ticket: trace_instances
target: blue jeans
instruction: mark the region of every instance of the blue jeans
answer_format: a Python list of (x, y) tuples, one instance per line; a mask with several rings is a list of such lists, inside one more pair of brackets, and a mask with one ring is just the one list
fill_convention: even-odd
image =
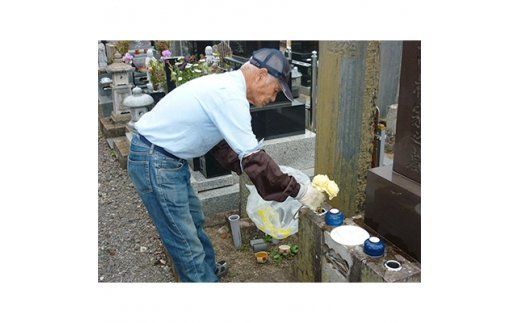
[(215, 273), (216, 268), (214, 251), (211, 241), (203, 230), (204, 218), (200, 201), (196, 195), (190, 183), (190, 172), (186, 160), (170, 157), (155, 150), (155, 145), (149, 146), (140, 139), (139, 135), (134, 134), (131, 144), (128, 160), (128, 173), (145, 206), (152, 220), (165, 247), (173, 260), (180, 282), (215, 282), (219, 280)]

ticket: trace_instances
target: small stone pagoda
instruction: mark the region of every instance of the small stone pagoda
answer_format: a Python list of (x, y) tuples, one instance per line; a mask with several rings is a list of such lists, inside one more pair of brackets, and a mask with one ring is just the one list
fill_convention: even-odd
[(133, 66), (123, 63), (120, 53), (116, 53), (114, 63), (107, 67), (107, 72), (112, 73), (112, 86), (113, 108), (111, 117), (114, 122), (119, 123), (127, 123), (131, 118), (129, 112), (124, 108), (123, 101), (125, 98), (131, 94), (131, 74), (134, 70)]
[(123, 102), (126, 97), (131, 95), (131, 90), (132, 86), (131, 81), (131, 74), (134, 70), (133, 66), (123, 63), (120, 53), (116, 53), (115, 56), (114, 62), (107, 67), (106, 71), (111, 74), (112, 81), (110, 86), (112, 94), (112, 110), (111, 115), (100, 119), (100, 127), (110, 147), (113, 148), (113, 137), (125, 137), (125, 131), (126, 123), (131, 120), (130, 112), (124, 107)]

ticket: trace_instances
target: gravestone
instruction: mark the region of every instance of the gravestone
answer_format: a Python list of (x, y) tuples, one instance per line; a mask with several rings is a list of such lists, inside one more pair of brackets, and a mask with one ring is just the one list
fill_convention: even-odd
[(114, 41), (110, 41), (105, 44), (107, 58), (107, 62), (108, 64), (112, 64), (114, 62), (114, 58), (117, 51), (116, 48), (116, 42)]
[(404, 41), (403, 48), (398, 103), (396, 133), (393, 165), (374, 168), (369, 171), (367, 179), (365, 223), (387, 239), (416, 259), (421, 261), (421, 221), (420, 217), (421, 209), (421, 114), (420, 45), (420, 41)]
[(146, 68), (145, 63), (146, 58), (148, 57), (147, 54), (148, 51), (153, 48), (150, 41), (131, 41), (129, 45), (129, 53), (133, 55), (133, 64), (138, 71), (142, 71)]
[(338, 184), (341, 193), (330, 202), (349, 217), (362, 211), (364, 206), (366, 180), (367, 172), (371, 166), (374, 134), (374, 114), (376, 110), (376, 100), (378, 91), (380, 62), (379, 53), (379, 42), (368, 41), (320, 41), (320, 71), (318, 75), (318, 83), (316, 113), (316, 174), (326, 174)]
[(107, 58), (105, 46), (102, 42), (99, 41), (98, 44), (98, 67), (99, 71), (103, 72), (106, 70), (107, 64)]
[(380, 61), (381, 69), (379, 83), (379, 88), (377, 101), (377, 105), (380, 109), (381, 115), (382, 118), (386, 118), (389, 106), (397, 103), (397, 99), (399, 87), (400, 68), (402, 55), (402, 41), (381, 41), (381, 48)]

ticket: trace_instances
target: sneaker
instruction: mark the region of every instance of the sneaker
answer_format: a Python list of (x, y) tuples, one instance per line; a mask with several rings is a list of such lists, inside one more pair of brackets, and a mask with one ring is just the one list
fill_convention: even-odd
[(216, 263), (216, 269), (215, 273), (219, 278), (227, 274), (228, 270), (228, 265), (226, 261), (222, 260)]

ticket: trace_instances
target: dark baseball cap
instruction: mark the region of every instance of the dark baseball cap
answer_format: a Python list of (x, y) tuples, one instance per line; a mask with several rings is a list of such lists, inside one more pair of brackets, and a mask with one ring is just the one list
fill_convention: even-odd
[(269, 74), (278, 79), (280, 85), (284, 94), (290, 101), (294, 100), (291, 89), (288, 85), (288, 81), (291, 76), (291, 69), (289, 61), (285, 57), (279, 50), (271, 48), (263, 48), (253, 52), (252, 56), (249, 61), (253, 65), (259, 68), (266, 68)]

